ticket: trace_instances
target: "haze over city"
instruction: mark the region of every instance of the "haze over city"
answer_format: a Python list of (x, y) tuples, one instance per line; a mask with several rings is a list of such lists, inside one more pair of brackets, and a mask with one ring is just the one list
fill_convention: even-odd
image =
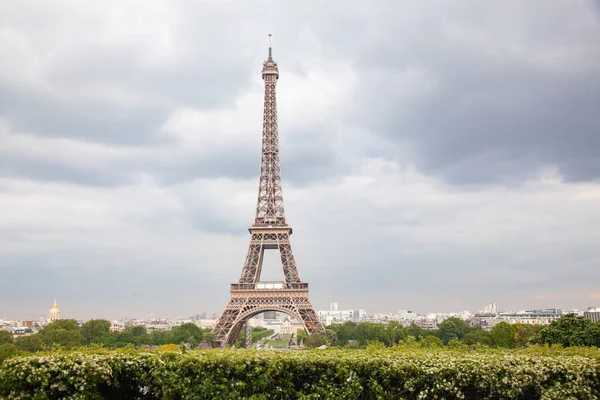
[[(286, 218), (294, 230), (292, 245), (303, 281), (309, 282), (312, 303), (321, 310), (334, 300), (347, 307), (379, 311), (414, 310), (418, 312), (476, 310), (493, 300), (503, 308), (583, 308), (600, 303), (598, 228), (600, 224), (600, 120), (596, 111), (600, 100), (600, 9), (594, 1), (540, 2), (429, 2), (321, 3), (148, 1), (111, 1), (96, 3), (0, 1), (0, 291), (0, 316), (39, 317), (58, 298), (63, 316), (73, 318), (169, 317), (221, 312), (229, 297), (229, 284), (238, 280), (247, 246), (256, 203), (263, 103), (260, 68), (267, 55), (267, 33), (273, 33), (273, 55), (279, 64), (278, 111)], [(280, 279), (273, 260), (267, 260), (266, 278)]]

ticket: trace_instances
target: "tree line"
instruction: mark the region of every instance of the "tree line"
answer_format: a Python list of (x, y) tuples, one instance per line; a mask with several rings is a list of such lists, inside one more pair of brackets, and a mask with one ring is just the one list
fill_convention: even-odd
[[(251, 343), (255, 343), (274, 334), (274, 331), (275, 330), (261, 327), (253, 327), (251, 331)], [(239, 334), (234, 347), (243, 347), (245, 342), (246, 334), (245, 329), (242, 329)]]
[(554, 321), (550, 325), (514, 324), (500, 322), (487, 331), (479, 326), (471, 326), (459, 318), (449, 318), (439, 324), (436, 330), (426, 330), (414, 324), (404, 326), (396, 321), (391, 321), (387, 324), (347, 322), (329, 325), (324, 333), (307, 336), (302, 332), (298, 331), (298, 339), (303, 338), (307, 347), (317, 347), (322, 345), (363, 348), (369, 344), (380, 344), (388, 347), (400, 344), (413, 345), (418, 345), (422, 347), (438, 347), (450, 345), (482, 345), (492, 347), (511, 348), (524, 347), (530, 344), (545, 344), (552, 345), (557, 344), (565, 347), (576, 346), (593, 346), (600, 347), (600, 322), (592, 323), (589, 319), (572, 314), (568, 314)]
[(195, 348), (203, 341), (213, 345), (214, 337), (210, 329), (202, 329), (192, 323), (186, 323), (175, 327), (168, 331), (156, 331), (148, 332), (144, 326), (126, 326), (122, 332), (110, 332), (111, 323), (107, 320), (99, 319), (90, 320), (80, 326), (76, 320), (70, 319), (61, 319), (48, 324), (37, 333), (32, 335), (13, 337), (8, 331), (0, 331), (0, 354), (19, 351), (35, 352), (59, 346), (66, 349), (71, 349), (77, 347), (93, 345), (101, 345), (108, 348), (119, 348), (131, 345), (137, 347), (145, 345), (152, 346), (158, 346), (170, 344), (187, 344)]
[[(32, 335), (14, 337), (8, 331), (0, 330), (0, 361), (13, 355), (19, 351), (26, 352), (35, 352), (58, 347), (66, 349), (71, 349), (84, 346), (99, 345), (109, 348), (120, 348), (128, 346), (140, 347), (145, 345), (151, 346), (179, 345), (183, 344), (195, 349), (202, 342), (206, 342), (210, 347), (214, 346), (214, 336), (211, 329), (202, 329), (192, 323), (187, 323), (174, 327), (168, 331), (154, 331), (148, 332), (144, 326), (127, 326), (120, 332), (110, 332), (111, 321), (100, 319), (89, 320), (80, 326), (76, 320), (70, 319), (61, 319), (48, 324), (37, 333)], [(260, 327), (254, 327), (252, 331), (252, 343), (272, 335), (274, 330)], [(245, 340), (245, 330), (242, 330), (236, 342), (236, 347), (242, 347)]]
[[(524, 347), (530, 344), (561, 345), (565, 347), (576, 346), (593, 346), (600, 347), (600, 322), (593, 323), (586, 318), (568, 314), (548, 325), (512, 324), (501, 322), (495, 325), (489, 332), (480, 327), (469, 326), (466, 322), (458, 318), (450, 318), (444, 321), (434, 330), (426, 330), (415, 325), (405, 326), (396, 321), (391, 321), (387, 324), (347, 322), (329, 325), (323, 334), (308, 335), (302, 330), (298, 330), (298, 342), (303, 341), (307, 347), (312, 348), (323, 345), (352, 348), (363, 348), (369, 345), (390, 347), (396, 345), (403, 345), (429, 347), (482, 345), (492, 347), (511, 348)], [(35, 352), (56, 347), (70, 349), (83, 346), (100, 345), (108, 348), (173, 345), (186, 344), (195, 349), (201, 342), (206, 342), (212, 346), (214, 342), (214, 337), (210, 329), (202, 329), (192, 323), (181, 324), (168, 331), (156, 331), (148, 332), (144, 326), (127, 326), (120, 332), (110, 332), (111, 322), (106, 320), (90, 320), (80, 326), (77, 321), (70, 319), (56, 320), (47, 325), (36, 334), (14, 338), (8, 331), (0, 330), (0, 361), (19, 352)], [(252, 328), (252, 343), (273, 334), (273, 330), (262, 328)], [(245, 330), (241, 331), (235, 347), (240, 347), (244, 344)]]

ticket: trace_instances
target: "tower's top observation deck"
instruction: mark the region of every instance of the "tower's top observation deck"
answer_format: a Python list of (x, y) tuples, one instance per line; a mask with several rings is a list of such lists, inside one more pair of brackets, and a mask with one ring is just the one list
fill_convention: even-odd
[(278, 79), (279, 75), (277, 64), (272, 58), (271, 35), (269, 35), (269, 46), (268, 59), (263, 63), (262, 76), (265, 81)]

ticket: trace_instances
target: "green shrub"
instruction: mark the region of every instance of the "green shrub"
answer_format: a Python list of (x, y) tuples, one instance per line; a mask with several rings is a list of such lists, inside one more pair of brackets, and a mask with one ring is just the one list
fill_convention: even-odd
[(65, 398), (106, 399), (285, 399), (291, 398), (318, 399), (431, 399), (435, 398), (454, 399), (590, 399), (600, 397), (600, 355), (591, 350), (557, 349), (541, 346), (521, 351), (505, 351), (488, 349), (484, 352), (422, 349), (397, 346), (392, 349), (376, 350), (324, 350), (285, 352), (222, 350), (179, 352), (148, 352), (133, 350), (109, 351), (105, 350), (62, 352), (8, 359), (0, 367), (0, 399), (52, 399)]
[(423, 348), (432, 348), (441, 347), (444, 345), (442, 339), (436, 336), (426, 336), (419, 341), (419, 346)]

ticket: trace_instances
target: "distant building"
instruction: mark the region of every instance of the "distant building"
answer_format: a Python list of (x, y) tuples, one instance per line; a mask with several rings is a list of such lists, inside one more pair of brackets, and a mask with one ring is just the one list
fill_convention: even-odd
[(415, 312), (408, 310), (399, 310), (398, 313), (398, 319), (403, 320), (415, 320), (418, 316), (419, 315)]
[(53, 322), (53, 321), (61, 319), (61, 316), (59, 308), (58, 309), (57, 304), (56, 299), (55, 299), (52, 307), (49, 312), (48, 317), (48, 322)]
[(496, 303), (490, 303), (484, 307), (482, 311), (482, 314), (497, 314), (498, 312), (498, 304)]
[(275, 311), (267, 311), (263, 313), (263, 319), (266, 320), (273, 320), (277, 319), (277, 312)]
[(363, 309), (355, 309), (339, 310), (338, 303), (330, 303), (330, 309), (317, 311), (319, 318), (323, 324), (328, 325), (332, 323), (350, 321), (361, 321), (366, 319), (368, 313)]
[(583, 313), (585, 317), (589, 319), (594, 323), (600, 321), (600, 307), (589, 307), (588, 310)]
[(432, 330), (436, 329), (438, 325), (436, 317), (435, 319), (430, 319), (424, 318), (426, 319), (417, 319), (415, 322), (416, 325), (421, 328), (427, 330)]
[(294, 320), (293, 321), (286, 317), (281, 324), (280, 333), (287, 334), (294, 334), (296, 333), (298, 329), (303, 329), (303, 326)]
[(9, 332), (14, 336), (23, 336), (33, 334), (33, 332), (32, 328), (26, 327), (15, 327), (12, 326), (8, 327), (4, 327), (4, 331), (5, 330)]
[(29, 328), (33, 329), (34, 325), (34, 321), (32, 320), (23, 320), (18, 322), (18, 327)]
[(500, 312), (498, 315), (498, 319), (512, 324), (516, 323), (529, 324), (537, 324), (546, 325), (562, 317), (562, 310), (558, 309), (543, 309), (539, 310), (531, 310), (512, 312)]

